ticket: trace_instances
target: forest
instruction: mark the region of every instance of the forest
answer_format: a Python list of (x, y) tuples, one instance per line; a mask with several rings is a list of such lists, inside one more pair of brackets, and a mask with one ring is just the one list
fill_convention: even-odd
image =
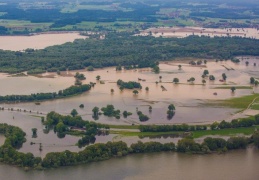
[(174, 58), (188, 57), (225, 60), (233, 58), (235, 56), (249, 55), (258, 56), (259, 54), (259, 40), (236, 37), (217, 37), (213, 38), (207, 37), (190, 36), (185, 38), (157, 38), (150, 36), (145, 37), (141, 36), (132, 36), (132, 34), (126, 33), (108, 33), (105, 39), (97, 39), (93, 37), (85, 40), (81, 39), (76, 40), (72, 43), (67, 43), (46, 48), (42, 50), (37, 50), (29, 49), (24, 52), (17, 52), (0, 50), (0, 72), (15, 73), (24, 71), (37, 70), (38, 72), (47, 71), (59, 71), (84, 69), (89, 66), (93, 66), (95, 68), (99, 68), (111, 66), (127, 66), (134, 65), (140, 68), (145, 67), (153, 67), (157, 61), (173, 60)]

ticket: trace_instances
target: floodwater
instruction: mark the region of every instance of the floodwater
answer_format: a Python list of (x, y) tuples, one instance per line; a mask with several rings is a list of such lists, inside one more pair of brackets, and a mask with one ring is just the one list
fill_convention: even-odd
[(192, 155), (177, 153), (155, 153), (131, 155), (129, 156), (119, 158), (115, 158), (105, 161), (91, 163), (86, 165), (82, 165), (42, 171), (32, 171), (26, 172), (20, 168), (0, 164), (0, 168), (1, 178), (6, 179), (18, 179), (22, 180), (27, 179), (35, 180), (56, 179), (80, 179), (83, 177), (87, 177), (87, 179), (101, 180), (105, 179), (122, 180), (143, 180), (148, 179), (152, 180), (161, 179), (169, 179), (184, 180), (188, 179), (201, 180), (211, 179), (212, 180), (226, 179), (231, 180), (254, 180), (258, 179), (259, 173), (258, 169), (259, 153), (258, 149), (250, 148), (244, 150), (239, 150), (233, 151), (223, 154), (197, 155)]
[[(259, 87), (254, 87), (251, 89), (237, 89), (235, 93), (231, 93), (230, 86), (249, 86), (250, 76), (259, 77), (258, 65), (253, 67), (253, 63), (258, 61), (255, 56), (248, 59), (242, 59), (240, 64), (235, 64), (229, 61), (218, 62), (212, 61), (207, 63), (206, 67), (198, 66), (194, 67), (189, 65), (187, 61), (180, 63), (176, 62), (160, 63), (161, 74), (154, 74), (151, 69), (125, 70), (120, 72), (116, 72), (114, 67), (101, 69), (92, 72), (86, 71), (80, 71), (87, 77), (82, 83), (96, 82), (97, 84), (90, 91), (80, 95), (64, 99), (43, 102), (39, 105), (32, 103), (4, 104), (0, 105), (1, 107), (19, 109), (27, 109), (25, 110), (46, 114), (51, 111), (56, 111), (63, 114), (69, 114), (72, 109), (76, 109), (83, 118), (88, 120), (92, 120), (92, 109), (96, 106), (100, 108), (112, 103), (116, 109), (131, 111), (133, 115), (126, 118), (117, 119), (104, 116), (100, 116), (98, 122), (110, 124), (155, 124), (192, 123), (208, 123), (230, 118), (238, 109), (206, 106), (207, 101), (221, 100), (234, 97), (238, 97), (251, 94), (254, 92), (259, 92)], [(8, 77), (5, 75), (0, 75), (0, 82), (1, 88), (0, 95), (15, 94), (28, 94), (40, 92), (53, 92), (71, 86), (74, 81), (74, 77), (64, 77), (58, 76), (54, 78), (18, 77)], [(143, 88), (140, 90), (138, 95), (133, 95), (132, 90), (125, 89), (121, 92), (116, 84), (117, 79), (125, 81), (138, 81), (138, 77), (146, 81), (139, 81)], [(213, 83), (206, 79), (207, 83), (203, 86), (201, 76), (205, 68), (209, 73), (215, 75), (216, 79)], [(172, 120), (167, 120), (167, 106), (172, 103), (176, 106), (176, 113)], [(138, 119), (136, 108), (150, 117), (149, 121), (141, 123)], [(223, 72), (227, 74), (227, 85), (229, 89), (215, 89), (215, 87), (219, 87), (225, 84), (219, 81)], [(189, 84), (186, 80), (193, 76), (196, 79), (193, 85)], [(104, 85), (95, 79), (98, 74), (105, 83)], [(180, 84), (172, 84), (173, 78), (179, 78)], [(245, 61), (250, 61), (249, 66), (245, 66)], [(182, 69), (178, 70), (178, 64), (182, 64)], [(85, 104), (84, 108), (79, 108), (79, 104)], [(155, 82), (160, 80), (159, 76), (162, 76), (160, 83), (156, 84)], [(167, 91), (162, 91), (161, 85), (165, 87)], [(147, 109), (152, 105), (152, 113)], [(145, 87), (149, 87), (149, 91), (145, 92)], [(111, 93), (110, 89), (114, 89), (114, 94)], [(228, 71), (225, 67), (234, 69)], [(72, 75), (76, 72), (70, 72)], [(216, 91), (217, 95), (213, 95)]]
[[(51, 129), (48, 133), (44, 132), (44, 125), (42, 125), (40, 115), (35, 113), (25, 113), (21, 112), (9, 111), (5, 110), (0, 112), (0, 123), (5, 123), (16, 126), (20, 127), (26, 134), (26, 141), (19, 150), (21, 152), (26, 152), (24, 153), (30, 152), (34, 154), (35, 156), (39, 156), (44, 157), (47, 153), (52, 152), (60, 152), (65, 150), (69, 150), (74, 152), (78, 152), (84, 148), (80, 149), (76, 144), (80, 138), (76, 136), (67, 135), (63, 138), (59, 138)], [(110, 135), (106, 136), (96, 136), (96, 143), (105, 143), (112, 140), (114, 135)], [(37, 137), (35, 138), (32, 137), (32, 128), (37, 128)], [(5, 138), (2, 134), (0, 137), (0, 146), (4, 143)], [(40, 142), (42, 145), (42, 151), (39, 151)], [(31, 145), (31, 142), (36, 143)]]
[(72, 32), (66, 33), (51, 33), (47, 34), (39, 34), (31, 36), (0, 36), (0, 49), (7, 50), (17, 51), (21, 51), (26, 49), (28, 48), (39, 49), (43, 49), (46, 47), (50, 46), (63, 44), (67, 42), (72, 42), (76, 39), (85, 39), (86, 37), (87, 36), (82, 36), (77, 33)]
[(161, 27), (157, 28), (152, 28), (145, 30), (139, 34), (142, 35), (149, 35), (149, 32), (152, 32), (152, 35), (156, 37), (161, 37), (159, 36), (168, 37), (174, 37), (183, 38), (192, 35), (205, 36), (216, 37), (214, 36), (220, 37), (224, 37), (228, 36), (232, 37), (235, 36), (242, 37), (259, 39), (259, 30), (255, 28), (211, 28), (191, 27), (171, 27), (173, 28), (165, 27)]

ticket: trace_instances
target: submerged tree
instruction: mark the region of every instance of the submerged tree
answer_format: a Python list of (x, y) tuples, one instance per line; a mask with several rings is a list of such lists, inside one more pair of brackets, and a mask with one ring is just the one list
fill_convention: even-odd
[(37, 128), (33, 128), (31, 129), (32, 131), (32, 138), (36, 138), (37, 136)]
[(179, 79), (178, 78), (174, 78), (173, 81), (173, 83), (177, 84), (178, 82), (179, 84)]
[(72, 117), (76, 117), (74, 116), (78, 115), (78, 113), (76, 109), (73, 109), (70, 114), (71, 114)]
[(179, 70), (183, 69), (182, 68), (182, 65), (178, 65)]
[(133, 90), (134, 95), (137, 95), (139, 92), (137, 90)]
[(98, 107), (94, 107), (92, 110), (93, 114), (92, 116), (96, 121), (99, 117), (99, 108)]
[(226, 81), (227, 77), (225, 73), (223, 73), (222, 76), (223, 80)]
[(233, 93), (234, 93), (236, 89), (236, 87), (231, 87), (232, 94)]

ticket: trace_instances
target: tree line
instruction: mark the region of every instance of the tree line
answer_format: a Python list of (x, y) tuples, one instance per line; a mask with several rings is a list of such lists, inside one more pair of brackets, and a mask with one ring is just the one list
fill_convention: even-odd
[[(178, 125), (141, 125), (139, 126), (139, 130), (142, 132), (161, 132), (180, 131), (192, 131), (207, 130), (208, 126), (209, 125), (195, 125), (182, 124)], [(211, 130), (220, 129), (232, 128), (247, 127), (251, 127), (255, 125), (259, 125), (259, 114), (253, 117), (241, 119), (234, 119), (230, 122), (225, 122), (227, 121), (223, 120), (219, 123), (217, 122), (215, 122), (210, 125), (209, 126)]]
[(55, 99), (64, 98), (68, 96), (76, 95), (90, 90), (91, 88), (91, 86), (87, 84), (83, 84), (85, 85), (74, 86), (70, 86), (70, 87), (63, 90), (58, 91), (58, 94), (57, 92), (47, 93), (34, 93), (30, 95), (12, 95), (0, 96), (0, 102), (26, 102), (39, 101), (50, 100)]

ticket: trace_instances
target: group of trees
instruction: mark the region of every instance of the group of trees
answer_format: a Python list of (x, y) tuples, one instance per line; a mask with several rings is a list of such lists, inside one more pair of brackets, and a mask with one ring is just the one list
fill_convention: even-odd
[(15, 149), (19, 147), (26, 141), (25, 136), (26, 134), (18, 127), (13, 126), (5, 124), (0, 124), (0, 133), (5, 135), (6, 138), (4, 143), (0, 148), (0, 162), (2, 162), (6, 163), (23, 167), (36, 167), (41, 164), (41, 159), (40, 157), (36, 157), (31, 153), (25, 153), (19, 152)]
[(242, 119), (234, 119), (230, 122), (227, 122), (224, 120), (219, 123), (215, 122), (214, 123), (210, 125), (210, 127), (212, 130), (217, 129), (224, 129), (231, 128), (246, 127), (250, 127), (254, 125), (259, 125), (259, 115), (256, 115), (254, 119), (250, 118)]
[(140, 36), (130, 36), (133, 34), (123, 33), (108, 33), (105, 39), (100, 40), (93, 38), (76, 40), (72, 43), (66, 43), (62, 45), (54, 46), (39, 50), (35, 50), (31, 52), (16, 52), (0, 50), (0, 72), (14, 73), (36, 69), (43, 71), (61, 71), (82, 69), (91, 66), (96, 68), (121, 65), (122, 66), (130, 66), (134, 65), (140, 68), (145, 67), (154, 67), (158, 61), (169, 60), (180, 57), (210, 58), (221, 59), (229, 59), (234, 56), (251, 55), (259, 55), (259, 51), (257, 47), (259, 46), (259, 41), (255, 39), (249, 39), (234, 37), (217, 37), (213, 38), (207, 37), (190, 36), (185, 38), (155, 38), (150, 36), (146, 37)]
[(205, 125), (194, 125), (183, 124), (179, 125), (141, 125), (139, 126), (139, 130), (142, 132), (162, 132), (179, 131), (191, 131), (202, 130), (206, 130), (207, 128), (207, 126)]
[(175, 114), (175, 106), (172, 104), (171, 103), (168, 107), (167, 116), (168, 119), (172, 119)]
[(139, 120), (142, 122), (150, 120), (149, 119), (149, 117), (141, 112), (142, 111), (138, 111), (137, 113), (139, 117)]
[(117, 82), (117, 84), (120, 88), (127, 89), (134, 89), (135, 88), (142, 89), (142, 87), (140, 83), (133, 81), (125, 82), (119, 79)]
[[(60, 152), (50, 152), (42, 159), (39, 157), (34, 157), (32, 153), (26, 153), (18, 152), (15, 148), (25, 142), (25, 133), (20, 128), (4, 124), (0, 124), (0, 132), (6, 136), (5, 144), (0, 147), (0, 161), (3, 162), (23, 167), (38, 168), (38, 169), (45, 168), (54, 168), (62, 166), (68, 166), (110, 159), (115, 156), (119, 157), (128, 155), (130, 153), (144, 153), (151, 152), (170, 151), (198, 153), (208, 153), (216, 151), (220, 151), (224, 152), (228, 150), (246, 148), (249, 143), (253, 143), (259, 148), (259, 133), (256, 131), (250, 138), (242, 137), (232, 137), (227, 140), (220, 138), (210, 138), (212, 137), (205, 138), (202, 144), (196, 143), (193, 139), (185, 138), (178, 141), (177, 146), (172, 142), (163, 144), (156, 142), (149, 142), (143, 143), (141, 142), (133, 143), (129, 148), (125, 142), (108, 142), (104, 144), (100, 143), (88, 146), (83, 150), (79, 152), (71, 152), (67, 150)], [(49, 121), (56, 122), (58, 118), (59, 120), (68, 118), (68, 116), (62, 116), (52, 111), (47, 118)], [(81, 141), (81, 143), (91, 141), (91, 137), (85, 136)], [(96, 129), (92, 128), (91, 131), (89, 127), (89, 131), (93, 134)], [(91, 123), (89, 122), (85, 124)]]
[(242, 149), (246, 148), (249, 142), (251, 142), (251, 138), (241, 137), (232, 137), (227, 140), (226, 140), (222, 138), (216, 138), (208, 137), (206, 138), (205, 138), (202, 144), (197, 143), (192, 139), (187, 138), (179, 140), (177, 146), (177, 151), (180, 152), (202, 153), (208, 153), (216, 151), (225, 152), (228, 150), (238, 149)]
[(63, 137), (67, 132), (71, 131), (75, 128), (79, 128), (83, 133), (82, 132), (83, 137), (78, 142), (78, 146), (83, 146), (90, 143), (94, 143), (95, 139), (95, 136), (101, 131), (103, 131), (103, 129), (108, 130), (109, 126), (89, 121), (84, 121), (81, 116), (63, 116), (53, 111), (49, 113), (48, 112), (46, 120), (44, 123), (48, 129), (54, 127), (54, 131), (57, 132), (59, 137)]
[(12, 95), (0, 96), (0, 102), (23, 102), (38, 101), (49, 100), (53, 99), (57, 99), (82, 93), (90, 90), (91, 88), (91, 86), (87, 84), (83, 85), (77, 86), (72, 86), (63, 90), (58, 91), (58, 93), (54, 92), (50, 93), (39, 93), (28, 95)]
[(120, 119), (120, 110), (116, 110), (113, 105), (108, 105), (105, 107), (101, 108), (101, 110), (102, 110), (104, 115), (110, 117), (114, 117), (118, 119)]
[[(141, 125), (139, 126), (139, 130), (142, 132), (160, 132), (179, 131), (192, 131), (207, 130), (208, 126), (206, 125), (194, 125), (183, 124), (179, 125)], [(250, 127), (255, 125), (259, 125), (259, 114), (257, 115), (255, 115), (254, 118), (235, 119), (234, 118), (231, 122), (227, 122), (224, 120), (220, 122), (221, 123), (215, 122), (213, 123), (209, 126), (211, 130), (222, 129), (233, 128), (246, 127)]]
[(257, 86), (258, 86), (259, 83), (258, 80), (257, 81), (254, 77), (250, 77), (250, 84)]

